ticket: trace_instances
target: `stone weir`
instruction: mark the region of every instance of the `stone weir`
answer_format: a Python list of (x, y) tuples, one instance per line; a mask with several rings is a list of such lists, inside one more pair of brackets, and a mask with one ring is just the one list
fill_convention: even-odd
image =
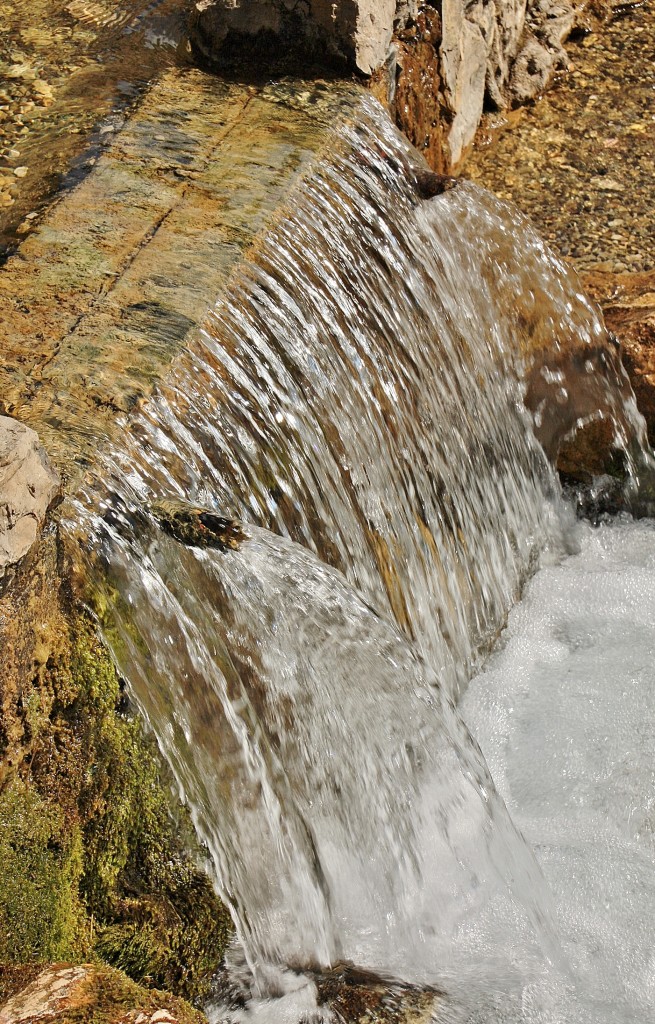
[(127, 412), (148, 393), (225, 286), (232, 271), (278, 211), (294, 182), (326, 143), (331, 123), (354, 112), (361, 92), (350, 83), (298, 83), (257, 88), (232, 85), (196, 70), (171, 70), (162, 77), (86, 179), (56, 204), (44, 222), (0, 272), (0, 301), (3, 311), (3, 361), (0, 367), (0, 411), (35, 428), (69, 488), (92, 459), (97, 444), (112, 431), (115, 412)]

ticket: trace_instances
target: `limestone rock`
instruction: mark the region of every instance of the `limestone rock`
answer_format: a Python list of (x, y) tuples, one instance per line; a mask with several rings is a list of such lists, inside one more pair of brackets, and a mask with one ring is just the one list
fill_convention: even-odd
[(530, 0), (526, 22), (526, 30), (519, 53), (514, 62), (509, 83), (509, 99), (515, 104), (525, 103), (539, 94), (549, 85), (555, 73), (568, 67), (568, 59), (563, 43), (570, 33), (575, 23), (576, 12), (572, 0)]
[(441, 60), (445, 93), (453, 118), (448, 138), (451, 165), (456, 165), (460, 161), (464, 151), (471, 142), (482, 114), (486, 81), (487, 45), (483, 31), (480, 25), (467, 18), (465, 0), (455, 0), (443, 6), (442, 13), (443, 31), (441, 49)]
[(51, 465), (36, 433), (16, 420), (2, 416), (0, 420), (0, 579), (7, 567), (19, 561), (27, 552), (35, 541), (48, 509), (59, 492), (59, 477)]
[(508, 89), (513, 63), (518, 53), (524, 32), (527, 4), (527, 0), (497, 0), (488, 6), (495, 11), (495, 23), (493, 32), (488, 41), (486, 89), (490, 102), (500, 110), (508, 104)]

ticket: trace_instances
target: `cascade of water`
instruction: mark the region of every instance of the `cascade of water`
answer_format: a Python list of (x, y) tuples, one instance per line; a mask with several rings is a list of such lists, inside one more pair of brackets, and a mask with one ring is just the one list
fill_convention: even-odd
[[(541, 930), (546, 915), (538, 876), (452, 703), (481, 650), (502, 622), (544, 541), (557, 532), (552, 473), (523, 408), (521, 380), (530, 338), (558, 344), (575, 335), (591, 352), (603, 330), (596, 313), (571, 287), (572, 279), (515, 211), (465, 183), (425, 202), (416, 187), (415, 155), (372, 103), (358, 124), (342, 127), (293, 208), (266, 237), (192, 346), (180, 357), (154, 397), (127, 422), (122, 446), (108, 452), (80, 495), (70, 524), (96, 573), (99, 562), (111, 585), (105, 631), (114, 654), (179, 781), (251, 959), (326, 963), (345, 957), (417, 982), (445, 982), (488, 944), (491, 906), (516, 937), (513, 955), (532, 948), (531, 926)], [(178, 497), (242, 520), (247, 538), (216, 552), (200, 513), (186, 509), (187, 530), (163, 531), (153, 502)]]

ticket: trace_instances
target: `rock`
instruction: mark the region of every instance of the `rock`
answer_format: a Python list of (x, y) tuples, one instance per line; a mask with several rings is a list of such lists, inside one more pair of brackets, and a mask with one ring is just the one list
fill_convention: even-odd
[(574, 27), (576, 15), (575, 7), (572, 0), (529, 0), (526, 16), (526, 28), (518, 54), (512, 65), (506, 98), (515, 106), (528, 102), (547, 88), (556, 71), (568, 68), (568, 58), (562, 44)]
[(513, 63), (519, 50), (524, 31), (527, 4), (526, 0), (503, 0), (494, 4), (496, 17), (494, 31), (488, 41), (486, 88), (489, 101), (499, 110), (507, 106), (509, 101), (508, 88)]
[(251, 0), (246, 4), (236, 4), (231, 0), (196, 0), (190, 15), (190, 36), (192, 45), (214, 64), (224, 66), (239, 63), (256, 53), (258, 42), (268, 53), (268, 61), (287, 58), (300, 57), (306, 65), (308, 58), (329, 57), (347, 62), (368, 76), (387, 59), (395, 23), (416, 9), (415, 1), (400, 3), (397, 15), (396, 0), (359, 0), (349, 3), (333, 3), (328, 0), (311, 0), (303, 5), (290, 3), (285, 0)]
[(24, 1024), (58, 1016), (62, 1010), (70, 1004), (73, 991), (87, 976), (89, 969), (85, 967), (73, 967), (60, 965), (43, 970), (34, 981), (7, 1001), (0, 1009), (0, 1024)]
[(448, 110), (442, 86), (439, 48), (441, 41), (441, 17), (433, 7), (425, 6), (406, 32), (400, 32), (396, 42), (398, 67), (392, 113), (400, 129), (422, 154), (430, 166), (437, 171), (446, 170), (450, 165), (446, 143)]
[(12, 418), (1, 416), (0, 421), (0, 580), (7, 567), (16, 563), (27, 553), (35, 541), (48, 509), (59, 493), (60, 481), (34, 431)]
[(482, 114), (486, 79), (487, 47), (484, 35), (479, 25), (466, 19), (464, 9), (464, 0), (457, 0), (444, 6), (442, 18), (443, 24), (443, 34), (441, 48), (441, 58), (446, 99), (454, 116), (448, 136), (448, 144), (451, 166), (457, 165), (473, 138)]
[[(272, 974), (273, 986), (283, 981), (285, 991), (301, 992), (305, 989), (315, 989), (308, 999), (317, 1003), (317, 1012), (291, 1018), (305, 1021), (330, 1019), (347, 1024), (428, 1024), (441, 1019), (442, 1012), (447, 1009), (447, 997), (444, 992), (429, 986), (423, 987), (394, 980), (347, 962), (339, 962), (330, 967), (295, 971), (290, 969)], [(231, 1021), (243, 1006), (261, 1000), (261, 991), (243, 963), (243, 953), (236, 945), (228, 953), (225, 964), (216, 977), (215, 1003), (211, 1006), (215, 1014)], [(268, 1001), (270, 1006), (275, 1007), (275, 996)]]
[(341, 1021), (384, 1024), (430, 1024), (436, 1017), (444, 1002), (444, 994), (431, 987), (423, 988), (393, 981), (346, 963), (339, 963), (329, 970), (315, 973), (314, 977), (316, 985), (319, 1005), (327, 1007), (335, 1018)]
[(584, 284), (589, 292), (601, 305), (607, 326), (620, 341), (622, 358), (635, 393), (638, 408), (646, 420), (649, 442), (655, 447), (655, 271), (636, 273), (613, 274), (595, 271), (583, 275)]
[(67, 1024), (72, 1020), (101, 1020), (109, 1024), (202, 1024), (205, 1018), (182, 1000), (163, 992), (147, 990), (135, 984), (119, 971), (101, 966), (89, 964), (77, 966), (58, 964), (47, 967), (32, 981), (9, 998), (0, 1008), (0, 1024), (36, 1024), (40, 1021), (49, 1024)]
[(212, 548), (222, 551), (238, 549), (241, 542), (247, 538), (239, 524), (233, 520), (219, 515), (214, 510), (194, 506), (187, 502), (174, 499), (164, 499), (150, 505), (149, 509), (163, 531), (185, 545), (203, 548)]
[(555, 57), (533, 34), (529, 33), (526, 38), (520, 53), (513, 64), (510, 89), (512, 98), (517, 105), (524, 104), (545, 90), (555, 71)]

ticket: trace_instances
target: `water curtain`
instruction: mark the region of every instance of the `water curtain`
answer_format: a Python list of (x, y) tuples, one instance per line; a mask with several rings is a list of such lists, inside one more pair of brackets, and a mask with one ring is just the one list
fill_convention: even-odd
[[(372, 100), (363, 102), (360, 119), (336, 128), (330, 145), (153, 397), (125, 422), (122, 444), (109, 448), (76, 501), (70, 523), (96, 583), (95, 606), (114, 657), (172, 769), (210, 855), (213, 875), (233, 915), (250, 961), (325, 965), (342, 958), (422, 984), (452, 979), (503, 919), (521, 949), (548, 943), (548, 896), (453, 703), (482, 652), (496, 634), (546, 539), (558, 534), (555, 479), (522, 401), (540, 346), (564, 355), (571, 337), (591, 362), (584, 386), (594, 395), (610, 387), (592, 363), (604, 329), (570, 273), (548, 250), (517, 211), (467, 182), (425, 199), (419, 159)], [(551, 369), (557, 389), (568, 382)]]

